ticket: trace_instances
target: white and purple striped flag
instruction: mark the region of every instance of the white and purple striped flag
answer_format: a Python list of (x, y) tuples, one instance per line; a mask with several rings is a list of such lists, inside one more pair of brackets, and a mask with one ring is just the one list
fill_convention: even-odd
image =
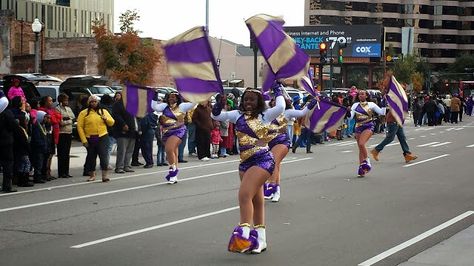
[(342, 121), (345, 117), (346, 113), (346, 108), (335, 103), (325, 100), (320, 100), (317, 106), (310, 110), (305, 118), (304, 125), (309, 129), (316, 133), (320, 133), (326, 131), (330, 131), (334, 130), (340, 126)]
[(313, 96), (319, 96), (319, 92), (315, 91), (313, 80), (312, 70), (310, 69), (309, 68), (307, 75), (304, 76), (297, 81), (298, 86), (306, 91)]
[(131, 84), (127, 84), (122, 92), (122, 96), (123, 102), (127, 111), (132, 115), (140, 118), (144, 117), (147, 113), (152, 112), (151, 106), (151, 102), (154, 96), (155, 92), (154, 88), (148, 87), (135, 85)]
[(408, 112), (408, 100), (405, 91), (393, 75), (392, 74), (390, 81), (388, 85), (388, 91), (386, 95), (387, 105), (388, 103), (389, 109), (391, 113), (399, 125), (403, 125), (406, 115)]
[(209, 100), (210, 97), (217, 93), (223, 93), (223, 88), (222, 83), (214, 56), (204, 27), (195, 27), (169, 40), (165, 43), (164, 48), (167, 60), (168, 68), (170, 74), (175, 80), (177, 88), (181, 96), (191, 102), (197, 103)]
[[(284, 20), (281, 18), (263, 14), (258, 14), (246, 20), (246, 23), (252, 36), (255, 38), (255, 42), (266, 61), (273, 75), (267, 75), (267, 78), (273, 78), (277, 80), (298, 80), (307, 75), (309, 67), (310, 59), (296, 44), (291, 37), (284, 32), (283, 28)], [(268, 81), (264, 83), (271, 83), (274, 81)]]

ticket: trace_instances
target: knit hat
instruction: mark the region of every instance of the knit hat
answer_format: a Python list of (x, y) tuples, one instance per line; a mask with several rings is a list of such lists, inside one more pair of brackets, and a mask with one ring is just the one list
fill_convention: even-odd
[(42, 123), (44, 119), (44, 118), (47, 113), (43, 111), (37, 111), (36, 119), (38, 123)]
[(89, 96), (87, 103), (89, 105), (91, 101), (95, 101), (99, 102), (100, 101), (100, 97), (96, 95), (93, 95)]

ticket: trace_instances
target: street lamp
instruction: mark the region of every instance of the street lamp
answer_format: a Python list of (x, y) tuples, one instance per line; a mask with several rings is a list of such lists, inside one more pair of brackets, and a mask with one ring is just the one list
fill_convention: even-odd
[(40, 33), (42, 29), (42, 25), (38, 18), (35, 18), (33, 23), (32, 24), (32, 30), (35, 34), (35, 73), (39, 73), (40, 71), (40, 54), (39, 37), (39, 33)]

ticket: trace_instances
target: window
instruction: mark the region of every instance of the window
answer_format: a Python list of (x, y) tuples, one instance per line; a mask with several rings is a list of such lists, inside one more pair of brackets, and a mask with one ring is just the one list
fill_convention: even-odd
[(99, 86), (93, 86), (95, 87), (90, 87), (89, 89), (92, 94), (112, 94), (115, 92), (112, 89), (106, 86), (102, 86), (98, 87)]
[(58, 5), (70, 7), (70, 0), (56, 0), (56, 5)]

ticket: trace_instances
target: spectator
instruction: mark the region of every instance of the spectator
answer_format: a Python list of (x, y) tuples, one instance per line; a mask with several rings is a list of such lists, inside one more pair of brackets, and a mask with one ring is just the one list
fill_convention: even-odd
[(211, 131), (211, 139), (212, 151), (211, 158), (215, 159), (219, 157), (218, 155), (219, 153), (219, 145), (222, 141), (221, 135), (220, 132), (220, 122), (216, 121), (213, 121), (214, 127)]
[[(112, 170), (113, 169), (110, 165), (110, 158), (113, 148), (114, 144), (115, 146), (117, 142), (116, 140), (113, 136), (113, 127), (108, 127), (109, 142), (107, 146), (107, 151), (108, 159), (109, 163), (108, 170)], [(114, 103), (114, 99), (110, 96), (108, 94), (104, 94), (106, 95), (103, 95), (100, 101), (101, 106), (106, 109), (109, 113), (110, 114), (112, 114), (112, 107)]]
[(113, 128), (113, 136), (117, 141), (117, 152), (115, 168), (115, 172), (122, 174), (126, 172), (134, 172), (131, 167), (132, 156), (133, 154), (136, 142), (137, 130), (138, 127), (136, 118), (126, 110), (122, 98), (116, 100), (112, 108), (112, 116), (115, 121)]
[(2, 191), (6, 193), (16, 192), (16, 190), (12, 188), (13, 166), (14, 162), (13, 153), (13, 147), (14, 141), (13, 136), (14, 132), (18, 126), (15, 121), (12, 112), (9, 110), (5, 110), (8, 104), (8, 100), (4, 96), (3, 92), (0, 89), (0, 151), (0, 165), (3, 169), (3, 174)]
[(20, 80), (16, 78), (14, 78), (13, 81), (13, 83), (8, 92), (8, 98), (9, 100), (13, 100), (14, 97), (19, 96), (21, 97), (22, 102), (26, 102), (26, 98), (23, 90), (20, 86)]
[(59, 104), (56, 109), (60, 114), (62, 118), (60, 122), (58, 148), (57, 146), (58, 158), (58, 177), (63, 178), (68, 178), (72, 177), (69, 172), (70, 168), (70, 152), (72, 137), (72, 126), (75, 119), (75, 116), (72, 110), (69, 106), (69, 98), (66, 94), (62, 93), (58, 96)]
[(452, 98), (451, 100), (451, 104), (450, 108), (451, 112), (451, 123), (458, 123), (458, 119), (461, 106), (461, 102), (455, 93)]
[(168, 163), (166, 163), (165, 148), (165, 144), (162, 139), (162, 134), (161, 119), (161, 115), (159, 118), (156, 112), (155, 113), (158, 118), (158, 123), (157, 127), (155, 131), (155, 136), (157, 140), (157, 149), (158, 147), (157, 154), (157, 166), (168, 166)]
[(50, 120), (45, 125), (47, 130), (48, 136), (47, 144), (49, 145), (47, 148), (47, 156), (43, 162), (44, 166), (43, 173), (49, 181), (57, 178), (51, 175), (51, 167), (52, 159), (55, 153), (56, 146), (59, 142), (59, 124), (62, 119), (61, 115), (53, 106), (53, 99), (49, 96), (45, 96), (41, 98), (39, 103), (40, 105), (39, 110), (46, 112), (49, 116)]
[(96, 177), (95, 172), (97, 155), (100, 159), (100, 164), (102, 171), (102, 182), (107, 182), (111, 179), (107, 178), (108, 172), (107, 149), (108, 139), (107, 126), (112, 127), (115, 121), (108, 112), (108, 111), (99, 107), (99, 98), (94, 95), (90, 95), (88, 102), (88, 108), (80, 112), (77, 121), (77, 128), (80, 139), (87, 150), (86, 165), (87, 169), (86, 170), (89, 174), (89, 179), (86, 181), (94, 181)]
[(211, 117), (211, 109), (209, 105), (209, 101), (198, 105), (194, 111), (192, 119), (196, 125), (196, 139), (198, 158), (199, 160), (206, 161), (211, 157), (210, 150), (210, 145), (211, 131), (214, 126)]
[[(18, 186), (23, 187), (30, 187), (34, 185), (29, 182), (29, 173), (31, 168), (31, 164), (29, 159), (30, 153), (30, 149), (29, 136), (27, 132), (28, 124), (28, 120), (25, 112), (21, 112), (16, 116), (19, 126), (14, 133), (14, 162), (15, 174), (18, 178)], [(20, 100), (22, 99), (17, 96)]]
[(141, 125), (142, 134), (141, 143), (142, 156), (143, 156), (145, 160), (145, 164), (144, 168), (153, 168), (153, 142), (157, 126), (158, 121), (158, 117), (154, 112), (150, 112), (140, 121)]
[(50, 117), (46, 112), (42, 111), (37, 111), (36, 118), (36, 122), (32, 126), (32, 132), (30, 145), (31, 149), (31, 160), (34, 170), (34, 183), (45, 183), (47, 180), (45, 176), (42, 176), (44, 165), (44, 161), (45, 159), (44, 155), (47, 151), (47, 136), (45, 124), (49, 123)]

